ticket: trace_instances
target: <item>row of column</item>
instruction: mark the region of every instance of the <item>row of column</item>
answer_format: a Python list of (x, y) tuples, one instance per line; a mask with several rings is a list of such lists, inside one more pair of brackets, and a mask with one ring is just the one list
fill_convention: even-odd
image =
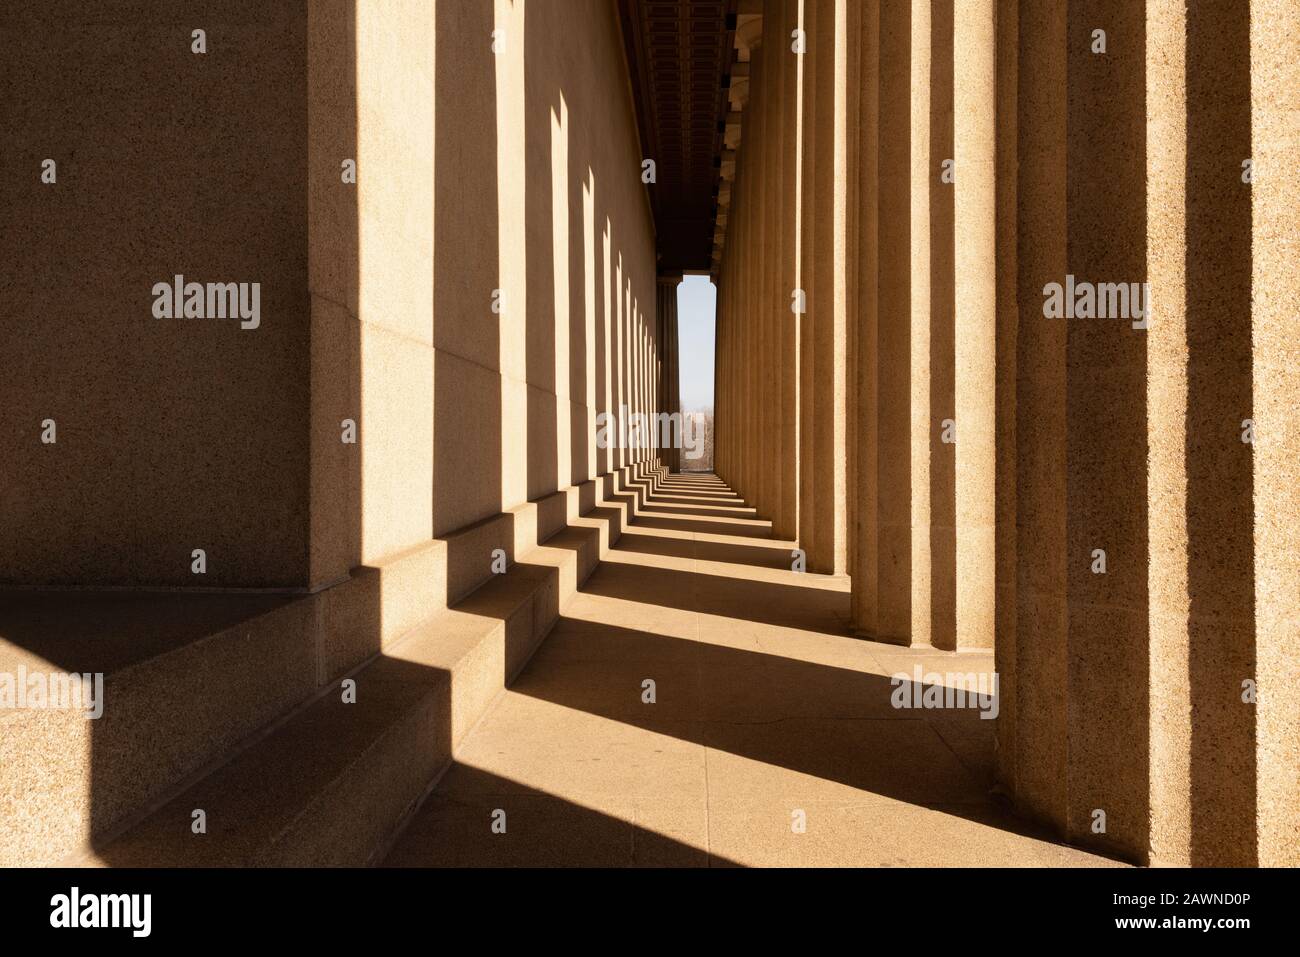
[(1143, 862), (1204, 864), (1296, 863), (1300, 858), (1300, 719), (1290, 703), (1300, 691), (1300, 439), (1286, 417), (1300, 411), (1295, 276), (1297, 115), (1297, 10), (1274, 0), (1214, 9), (1173, 0), (1030, 3), (938, 0), (796, 0), (768, 5), (762, 47), (756, 51), (719, 284), (718, 471), (808, 552), (810, 570), (852, 575), (854, 629), (871, 639), (951, 650), (993, 650), (1000, 679), (999, 776), (1020, 807), (1072, 839)]
[[(1023, 9), (1015, 22), (999, 25), (999, 149), (1017, 158), (998, 187), (1015, 195), (999, 205), (997, 224), (1018, 254), (998, 258), (1000, 296), (1017, 323), (998, 331), (999, 381), (1014, 389), (1015, 427), (998, 443), (1008, 488), (998, 552), (1016, 613), (998, 616), (998, 668), (1004, 672), (1000, 773), (1021, 804), (1074, 836), (1153, 863), (1208, 865), (1293, 864), (1300, 860), (1300, 721), (1290, 703), (1300, 688), (1294, 645), (1300, 633), (1300, 567), (1295, 548), (1300, 505), (1300, 443), (1286, 416), (1298, 410), (1296, 276), (1281, 263), (1294, 258), (1299, 205), (1285, 169), (1295, 165), (1300, 111), (1294, 51), (1300, 28), (1295, 6), (1263, 2), (1231, 7), (1153, 1), (1144, 7), (1114, 1)], [(1071, 317), (1045, 317), (1046, 287), (1076, 283), (1144, 283), (1145, 309), (1110, 318)]]
[[(630, 279), (625, 279), (614, 306), (612, 338), (618, 367), (613, 371), (613, 402), (607, 423), (610, 458), (614, 469), (651, 460), (659, 454), (660, 440), (657, 413), (663, 409), (660, 403), (663, 346), (658, 337), (659, 314), (664, 298), (662, 284), (655, 285), (655, 322), (650, 322), (634, 293)], [(621, 275), (621, 264), (615, 275)]]
[(852, 11), (847, 30), (854, 72), (845, 78), (857, 135), (854, 167), (855, 205), (848, 231), (855, 245), (850, 459), (855, 504), (849, 571), (854, 576), (853, 623), (862, 633), (881, 640), (953, 650), (993, 648), (995, 604), (995, 301), (994, 156), (995, 83), (992, 0), (964, 3), (888, 3)]
[[(740, 55), (748, 65), (749, 102), (744, 114), (744, 140), (737, 159), (726, 242), (718, 277), (717, 471), (773, 522), (776, 536), (799, 540), (810, 570), (839, 575), (847, 571), (846, 349), (847, 293), (844, 277), (848, 143), (843, 86), (836, 94), (834, 66), (847, 53), (843, 34), (833, 30), (836, 17), (848, 15), (833, 2), (780, 1), (765, 5), (762, 35)], [(822, 34), (810, 27), (819, 12), (832, 27)], [(819, 55), (828, 70), (817, 73), (808, 62)], [(820, 97), (828, 104), (817, 114)]]

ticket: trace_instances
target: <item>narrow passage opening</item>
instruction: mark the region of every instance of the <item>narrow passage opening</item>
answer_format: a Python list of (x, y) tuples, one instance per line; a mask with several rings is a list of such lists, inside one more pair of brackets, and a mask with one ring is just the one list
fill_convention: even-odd
[(679, 372), (679, 396), (684, 419), (689, 417), (694, 428), (688, 433), (694, 441), (684, 444), (680, 461), (681, 472), (712, 472), (714, 465), (714, 399), (716, 287), (707, 275), (686, 275), (677, 287)]

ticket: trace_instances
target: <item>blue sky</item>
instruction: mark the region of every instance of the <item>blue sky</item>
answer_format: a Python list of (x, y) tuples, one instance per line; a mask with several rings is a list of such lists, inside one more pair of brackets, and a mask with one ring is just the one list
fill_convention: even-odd
[(687, 275), (677, 288), (678, 302), (679, 377), (682, 408), (686, 410), (712, 409), (714, 390), (714, 350), (716, 289), (708, 276)]

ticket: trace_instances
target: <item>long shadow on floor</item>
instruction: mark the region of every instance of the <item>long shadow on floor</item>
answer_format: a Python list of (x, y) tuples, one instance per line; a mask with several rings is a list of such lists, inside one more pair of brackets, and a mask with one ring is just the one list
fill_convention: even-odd
[[(897, 693), (910, 702), (922, 698), (927, 687), (945, 680), (923, 675), (919, 688), (910, 675), (883, 674), (865, 643), (846, 634), (847, 594), (839, 589), (757, 580), (737, 569), (738, 578), (638, 562), (637, 555), (698, 560), (701, 544), (713, 544), (732, 564), (769, 568), (770, 550), (740, 543), (703, 543), (690, 539), (636, 534), (638, 528), (654, 527), (640, 514), (606, 561), (601, 564), (510, 690), (514, 693), (704, 746), (731, 757), (724, 774), (737, 794), (760, 793), (779, 780), (783, 794), (803, 791), (811, 798), (852, 800), (852, 789), (951, 814), (1019, 835), (1060, 843), (1055, 834), (1014, 816), (994, 793), (993, 720), (982, 719), (975, 706), (937, 710), (895, 708), (891, 700)], [(927, 660), (926, 671), (970, 673), (976, 670), (956, 657)], [(654, 682), (655, 703), (643, 699), (647, 681)]]
[(585, 594), (712, 616), (833, 634), (847, 634), (849, 596), (843, 591), (682, 570), (629, 562), (604, 563), (581, 589)]
[[(861, 804), (865, 793), (928, 809), (1017, 835), (1060, 844), (1058, 836), (1017, 816), (993, 792), (993, 721), (980, 719), (977, 710), (899, 711), (890, 704), (896, 685), (886, 676), (640, 629), (563, 618), (511, 689), (511, 693), (650, 732), (710, 749), (707, 805), (731, 809), (785, 803), (793, 807)], [(587, 726), (568, 718), (562, 724), (581, 740)], [(643, 699), (647, 680), (654, 682), (655, 702)], [(915, 683), (909, 678), (899, 682), (910, 701)], [(654, 763), (653, 742), (646, 742), (645, 762)], [(576, 765), (563, 774), (583, 774)]]
[[(992, 722), (980, 719), (974, 708), (933, 717), (920, 710), (896, 710), (890, 702), (896, 687), (887, 676), (774, 654), (638, 629), (564, 618), (512, 687), (512, 692), (689, 741), (738, 756), (906, 802), (931, 807), (987, 803), (992, 763)], [(644, 703), (645, 681), (654, 681), (655, 703)], [(913, 681), (905, 679), (901, 687), (911, 701)], [(727, 641), (744, 641), (744, 635), (728, 635)], [(861, 667), (871, 667), (864, 652)]]
[(435, 792), (431, 794), (382, 866), (389, 867), (692, 867), (732, 863), (708, 852), (623, 818), (584, 807), (541, 790), (459, 762), (448, 769)]

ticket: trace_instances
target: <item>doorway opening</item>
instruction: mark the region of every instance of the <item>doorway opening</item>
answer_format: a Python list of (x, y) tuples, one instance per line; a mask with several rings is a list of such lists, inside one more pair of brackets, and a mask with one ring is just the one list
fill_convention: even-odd
[(682, 452), (679, 465), (682, 472), (712, 472), (714, 465), (714, 397), (716, 308), (717, 290), (709, 276), (687, 274), (677, 288), (679, 398), (684, 426), (688, 419), (693, 440)]

